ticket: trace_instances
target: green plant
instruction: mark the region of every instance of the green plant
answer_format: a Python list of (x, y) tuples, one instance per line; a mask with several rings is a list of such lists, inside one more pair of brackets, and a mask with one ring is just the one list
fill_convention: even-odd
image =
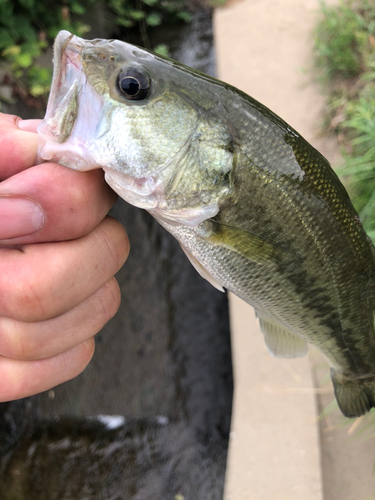
[(343, 176), (358, 211), (360, 215), (364, 226), (370, 236), (375, 239), (375, 84), (369, 84), (361, 90), (356, 100), (347, 103), (345, 110), (345, 120), (341, 123), (340, 128), (346, 134), (347, 150), (344, 154), (345, 158), (345, 163), (338, 170), (339, 175)]
[(115, 15), (117, 25), (129, 28), (136, 26), (139, 22), (148, 27), (154, 27), (159, 25), (166, 21), (171, 22), (178, 20), (189, 22), (192, 17), (187, 4), (186, 0), (137, 0), (133, 1), (115, 0), (107, 0), (107, 6)]
[(323, 16), (316, 29), (314, 47), (316, 66), (323, 76), (322, 81), (328, 94), (328, 102), (329, 130), (337, 134), (341, 144), (345, 163), (336, 171), (342, 177), (367, 232), (375, 241), (375, 4), (367, 0), (343, 0), (339, 5), (333, 7), (321, 4)]
[[(188, 5), (188, 0), (130, 0), (126, 1), (122, 0), (106, 0), (108, 8), (114, 15), (118, 26), (128, 28), (138, 28), (141, 37), (142, 43), (147, 49), (152, 49), (148, 35), (148, 29), (156, 27), (162, 24), (180, 22), (190, 22), (192, 18)], [(162, 48), (160, 53), (164, 54), (166, 50)]]
[(89, 28), (84, 22), (71, 19), (71, 13), (83, 15), (93, 0), (71, 0), (69, 4), (65, 2), (56, 2), (52, 0), (0, 0), (0, 51), (1, 59), (0, 70), (2, 75), (14, 88), (16, 94), (30, 101), (30, 97), (35, 98), (46, 95), (49, 89), (51, 78), (51, 70), (41, 66), (35, 62), (48, 46), (50, 41), (55, 37), (59, 30), (66, 29), (80, 35), (86, 32)]
[[(0, 100), (6, 98), (1, 93), (1, 84), (5, 83), (13, 88), (13, 97), (20, 97), (28, 103), (44, 107), (44, 102), (49, 90), (52, 74), (52, 69), (44, 67), (38, 63), (38, 59), (52, 44), (53, 40), (59, 31), (64, 29), (81, 36), (91, 29), (85, 22), (85, 14), (101, 0), (31, 0), (0, 0)], [(115, 21), (115, 29), (128, 28), (138, 28), (145, 46), (151, 49), (147, 33), (148, 29), (167, 22), (190, 22), (192, 15), (189, 9), (188, 0), (104, 0), (104, 7), (112, 16)], [(156, 47), (160, 54), (168, 55), (168, 49), (164, 46)]]
[(331, 80), (337, 77), (347, 78), (357, 76), (364, 70), (368, 56), (372, 51), (372, 44), (375, 40), (370, 39), (375, 32), (375, 11), (373, 2), (369, 0), (347, 0), (342, 2), (337, 6), (330, 6), (322, 2), (321, 9), (323, 17), (317, 26), (314, 34), (315, 42), (315, 55), (317, 67), (321, 69), (326, 79)]

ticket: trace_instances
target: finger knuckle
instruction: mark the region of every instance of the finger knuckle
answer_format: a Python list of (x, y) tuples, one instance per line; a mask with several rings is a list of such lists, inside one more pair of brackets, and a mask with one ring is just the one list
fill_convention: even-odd
[(84, 348), (82, 359), (86, 367), (92, 358), (94, 354), (96, 345), (94, 337), (92, 337), (84, 342), (83, 344)]
[(126, 232), (123, 226), (119, 222), (115, 220), (110, 217), (107, 217), (103, 226), (103, 231), (102, 233), (107, 245), (108, 249), (111, 254), (111, 258), (116, 265), (116, 271), (121, 268), (127, 259), (130, 250), (130, 246), (128, 237)]
[(34, 343), (32, 337), (24, 334), (23, 324), (16, 321), (5, 318), (6, 319), (0, 318), (0, 354), (9, 358), (22, 361), (33, 359), (38, 350)]
[(98, 322), (104, 324), (114, 317), (118, 310), (120, 306), (121, 300), (121, 293), (117, 281), (113, 277), (109, 282), (104, 285), (98, 292), (97, 297), (97, 302), (100, 304), (95, 306), (95, 310), (97, 315)]
[(87, 366), (92, 358), (95, 351), (95, 340), (93, 336), (87, 340), (76, 346), (58, 355), (58, 362), (64, 367), (62, 371), (68, 374), (67, 380), (69, 378), (73, 378), (80, 374)]
[(116, 314), (120, 306), (121, 302), (121, 292), (118, 284), (115, 278), (111, 279), (106, 285), (106, 293), (107, 299), (104, 312), (106, 317), (108, 321)]
[(17, 322), (9, 318), (0, 318), (0, 354), (3, 356), (14, 359), (23, 359), (25, 350), (24, 342), (17, 327)]
[(13, 293), (8, 296), (9, 309), (10, 309), (12, 318), (22, 321), (31, 322), (41, 321), (46, 318), (46, 312), (48, 308), (48, 299), (51, 294), (42, 288), (45, 283), (40, 276), (30, 276), (22, 280), (14, 286)]

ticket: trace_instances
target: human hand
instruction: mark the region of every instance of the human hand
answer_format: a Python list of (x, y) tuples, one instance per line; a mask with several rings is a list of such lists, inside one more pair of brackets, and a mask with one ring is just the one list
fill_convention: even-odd
[(44, 391), (76, 376), (84, 370), (93, 355), (95, 343), (93, 337), (116, 312), (120, 303), (120, 291), (114, 276), (126, 260), (129, 250), (128, 238), (121, 224), (106, 215), (116, 200), (116, 196), (104, 181), (102, 170), (80, 173), (52, 163), (33, 166), (37, 148), (36, 120), (23, 121), (16, 117), (0, 113), (0, 402), (17, 399)]

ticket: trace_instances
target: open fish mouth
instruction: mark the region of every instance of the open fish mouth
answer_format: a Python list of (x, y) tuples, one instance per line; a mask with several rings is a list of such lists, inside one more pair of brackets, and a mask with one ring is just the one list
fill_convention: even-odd
[[(94, 135), (95, 129), (100, 117), (103, 104), (103, 100), (88, 83), (82, 63), (82, 53), (90, 43), (66, 31), (61, 31), (56, 38), (54, 46), (54, 70), (52, 84), (45, 118), (38, 128), (39, 144), (37, 161), (55, 161), (71, 168), (82, 170), (92, 169), (93, 165), (84, 159), (87, 154), (88, 145)], [(77, 119), (82, 113), (85, 117), (85, 128), (81, 126), (82, 120)]]
[[(52, 139), (54, 142), (63, 143), (70, 134), (72, 128), (77, 117), (77, 110), (75, 109), (74, 102), (77, 98), (80, 88), (84, 84), (85, 76), (82, 70), (81, 56), (84, 46), (79, 38), (66, 31), (61, 31), (56, 39), (54, 46), (54, 71), (51, 90), (46, 113), (45, 122), (38, 132), (42, 137)], [(66, 130), (67, 121), (70, 129)]]

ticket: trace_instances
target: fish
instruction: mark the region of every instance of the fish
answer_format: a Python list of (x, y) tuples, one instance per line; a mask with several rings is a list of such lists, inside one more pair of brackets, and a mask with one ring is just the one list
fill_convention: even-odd
[(57, 36), (54, 46), (54, 74), (45, 117), (38, 128), (39, 142), (38, 153), (40, 161), (56, 161), (67, 167), (81, 171), (102, 168), (107, 182), (117, 194), (132, 205), (145, 209), (176, 238), (196, 270), (216, 288), (229, 290), (254, 307), (268, 349), (272, 355), (283, 358), (304, 356), (312, 343), (328, 360), (336, 399), (343, 415), (357, 418), (375, 406), (375, 341), (373, 316), (375, 296), (375, 248), (365, 231), (344, 187), (326, 159), (295, 130), (265, 106), (234, 87), (162, 56), (118, 40), (95, 39), (88, 41), (62, 30)]

